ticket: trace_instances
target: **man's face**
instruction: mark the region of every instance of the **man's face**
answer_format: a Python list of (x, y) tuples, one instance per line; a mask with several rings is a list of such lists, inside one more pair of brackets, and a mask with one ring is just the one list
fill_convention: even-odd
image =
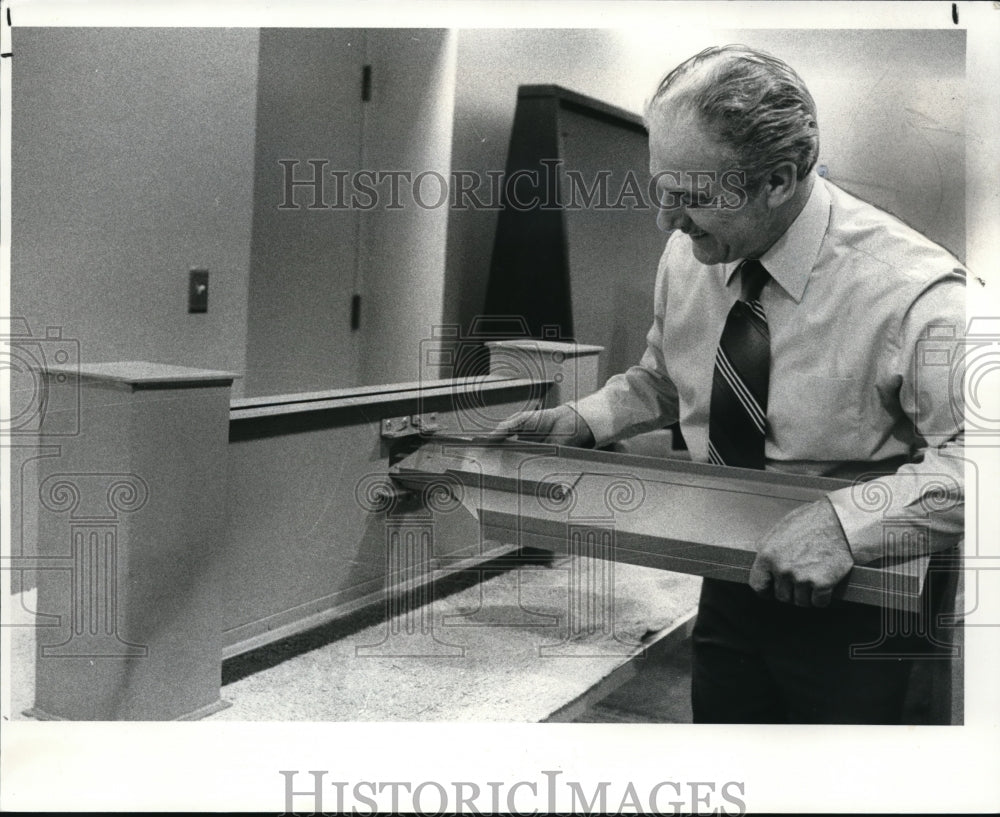
[(656, 181), (660, 204), (657, 223), (665, 232), (679, 229), (691, 236), (694, 257), (703, 264), (718, 264), (748, 257), (758, 257), (776, 240), (764, 189), (747, 190), (745, 181), (736, 170), (735, 158), (729, 149), (717, 142), (697, 120), (697, 115), (681, 108), (667, 112), (656, 112), (650, 124), (650, 172)]

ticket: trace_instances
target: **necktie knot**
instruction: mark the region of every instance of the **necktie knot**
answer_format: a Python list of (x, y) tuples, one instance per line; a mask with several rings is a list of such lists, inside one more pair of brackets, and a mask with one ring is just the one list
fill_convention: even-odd
[(759, 260), (753, 259), (747, 259), (741, 264), (740, 269), (742, 288), (744, 294), (743, 301), (754, 301), (758, 299), (763, 288), (769, 277), (769, 273)]

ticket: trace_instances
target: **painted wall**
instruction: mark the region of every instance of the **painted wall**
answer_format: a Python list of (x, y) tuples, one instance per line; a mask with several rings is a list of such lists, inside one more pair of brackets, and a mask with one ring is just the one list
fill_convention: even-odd
[[(482, 310), (497, 212), (408, 206), (398, 211), (278, 213), (280, 158), (328, 158), (336, 168), (502, 171), (519, 83), (555, 83), (637, 112), (664, 70), (707, 44), (741, 41), (773, 51), (798, 69), (817, 98), (822, 134), (822, 159), (832, 180), (902, 216), (962, 256), (964, 252), (964, 35), (949, 31), (704, 32), (671, 39), (668, 9), (662, 30), (380, 30), (14, 29), (12, 308), (38, 333), (53, 325), (80, 341), (83, 360), (137, 359), (250, 371), (249, 383), (238, 379), (234, 395), (414, 380), (420, 371), (419, 343), (440, 320), (466, 323)], [(206, 316), (186, 313), (186, 277), (193, 265), (212, 271), (210, 309)], [(363, 109), (347, 106), (359, 88), (358, 68), (366, 62), (374, 66), (372, 101)], [(362, 294), (361, 330), (349, 330), (350, 294)]]
[[(420, 360), (421, 344), (440, 322), (443, 310), (446, 236), (449, 225), (449, 207), (434, 176), (429, 174), (416, 192), (401, 188), (401, 210), (376, 209), (362, 214), (361, 270), (363, 302), (361, 319), (362, 345), (358, 383), (362, 386), (437, 377), (437, 367)], [(450, 166), (457, 54), (455, 33), (442, 30), (386, 30), (371, 31), (369, 37), (373, 87), (365, 146), (365, 163), (369, 168), (410, 171), (415, 181), (419, 173), (438, 174), (447, 179)]]
[[(685, 28), (682, 37), (672, 38), (669, 4), (664, 4), (663, 27), (640, 30), (460, 30), (458, 48), (453, 167), (481, 172), (503, 170), (518, 84), (557, 84), (639, 113), (664, 72), (705, 47), (738, 41), (769, 51), (789, 63), (803, 78), (817, 102), (821, 134), (821, 163), (827, 165), (831, 181), (899, 216), (963, 258), (965, 250), (965, 173), (965, 32), (926, 30), (872, 31), (701, 31)], [(445, 306), (445, 319), (466, 325), (483, 307), (497, 212), (480, 210), (452, 213), (448, 235)]]
[[(331, 171), (357, 172), (361, 164), (363, 129), (361, 74), (365, 58), (365, 32), (350, 30), (262, 29), (261, 34), (254, 175), (253, 243), (250, 278), (247, 339), (247, 395), (299, 392), (350, 385), (357, 377), (358, 337), (350, 328), (351, 298), (356, 288), (359, 210), (323, 207), (338, 201)], [(305, 187), (286, 188), (286, 168), (280, 162), (293, 160), (292, 179), (315, 179), (323, 186), (321, 190)], [(327, 163), (317, 167), (311, 161)]]
[[(219, 29), (15, 29), (12, 44), (17, 54), (12, 73), (12, 314), (26, 318), (36, 336), (48, 326), (62, 326), (64, 337), (78, 339), (84, 361), (145, 360), (242, 372), (245, 367), (247, 293), (250, 245), (258, 39), (257, 30)], [(187, 276), (193, 266), (210, 270), (210, 310), (205, 315), (187, 313)]]
[[(83, 361), (137, 359), (242, 371), (249, 365), (286, 376), (299, 366), (311, 379), (266, 383), (256, 392), (342, 385), (327, 366), (343, 356), (358, 382), (375, 383), (417, 379), (419, 343), (440, 318), (465, 324), (482, 309), (496, 217), (491, 211), (410, 208), (357, 220), (357, 235), (331, 241), (329, 213), (320, 214), (304, 231), (273, 232), (273, 179), (260, 171), (279, 157), (271, 134), (288, 133), (290, 158), (330, 158), (332, 165), (356, 161), (376, 169), (503, 170), (518, 84), (552, 82), (638, 112), (663, 70), (706, 45), (740, 40), (773, 51), (798, 69), (818, 100), (823, 141), (822, 160), (834, 181), (896, 212), (960, 255), (964, 255), (964, 33), (934, 31), (716, 32), (671, 39), (666, 3), (663, 31), (369, 31), (364, 58), (374, 66), (373, 97), (357, 159), (331, 146), (325, 135), (347, 115), (328, 101), (359, 87), (332, 70), (347, 50), (331, 51), (328, 45), (347, 31), (306, 32), (297, 40), (240, 29), (13, 29), (12, 311), (41, 336), (48, 326), (61, 327), (65, 339), (78, 340)], [(195, 265), (212, 271), (210, 309), (206, 315), (187, 314), (186, 272)], [(345, 280), (363, 294), (362, 333), (338, 343), (330, 324), (348, 320)], [(344, 246), (354, 259), (331, 287), (334, 252)], [(14, 507), (14, 530), (34, 528)], [(267, 67), (287, 70), (285, 79), (260, 71), (258, 57)], [(20, 473), (29, 453), (17, 451), (13, 473)], [(31, 554), (31, 543), (14, 542), (15, 551)]]
[[(470, 171), (484, 178), (488, 172), (504, 171), (519, 84), (557, 84), (623, 107), (636, 108), (623, 89), (622, 76), (630, 76), (625, 48), (612, 30), (495, 30), (463, 29), (458, 32), (457, 72), (452, 157), (453, 171)], [(447, 244), (444, 317), (447, 322), (457, 322), (467, 329), (470, 320), (483, 309), (497, 218), (496, 209), (472, 209), (451, 212)], [(482, 201), (491, 198), (485, 182), (479, 196)]]
[[(12, 33), (12, 165), (11, 308), (17, 332), (44, 339), (12, 357), (12, 406), (21, 432), (12, 451), (12, 552), (31, 557), (37, 549), (37, 463), (35, 450), (40, 386), (27, 370), (28, 359), (58, 361), (60, 351), (84, 362), (142, 360), (243, 372), (246, 359), (247, 293), (250, 251), (258, 42), (257, 30), (13, 28)], [(192, 315), (187, 312), (187, 278), (192, 266), (210, 270), (210, 312)], [(35, 585), (35, 575), (10, 572), (14, 589)], [(48, 327), (55, 327), (62, 339), (45, 340)]]
[[(442, 313), (447, 206), (417, 206), (407, 182), (401, 180), (396, 210), (388, 182), (364, 181), (379, 197), (376, 201), (356, 183), (341, 189), (335, 173), (406, 171), (412, 178), (429, 171), (446, 177), (450, 166), (454, 76), (454, 39), (447, 30), (279, 30), (262, 30), (255, 169), (256, 184), (249, 314), (247, 395), (261, 395), (417, 380), (420, 375), (419, 348)], [(295, 160), (294, 180), (320, 178), (323, 194), (315, 201), (315, 188), (295, 187), (289, 196), (283, 160)], [(421, 188), (420, 202), (435, 205), (440, 186), (430, 177)], [(361, 101), (362, 66), (371, 66), (370, 100)], [(361, 296), (360, 326), (351, 329), (351, 301), (355, 292)], [(340, 208), (354, 197), (358, 206)]]

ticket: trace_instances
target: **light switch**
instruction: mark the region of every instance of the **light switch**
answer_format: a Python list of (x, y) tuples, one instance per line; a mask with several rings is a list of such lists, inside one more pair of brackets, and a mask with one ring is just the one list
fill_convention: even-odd
[(206, 313), (208, 306), (208, 271), (200, 269), (191, 269), (189, 275), (189, 313)]

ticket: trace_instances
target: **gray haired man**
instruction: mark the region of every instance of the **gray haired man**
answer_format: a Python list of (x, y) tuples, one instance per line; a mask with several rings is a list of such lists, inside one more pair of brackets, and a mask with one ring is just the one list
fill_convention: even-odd
[[(678, 421), (693, 459), (740, 467), (868, 480), (887, 497), (883, 508), (864, 507), (850, 488), (788, 514), (759, 541), (748, 586), (705, 578), (694, 635), (693, 708), (696, 722), (898, 723), (901, 718), (909, 661), (851, 659), (850, 646), (875, 643), (885, 636), (881, 610), (831, 599), (834, 588), (853, 566), (889, 556), (948, 549), (962, 537), (963, 525), (962, 408), (949, 367), (920, 368), (920, 355), (942, 326), (958, 337), (964, 329), (964, 269), (952, 255), (890, 215), (849, 195), (813, 172), (820, 146), (815, 104), (803, 82), (789, 66), (769, 55), (740, 45), (706, 49), (665, 76), (647, 109), (651, 170), (660, 198), (659, 226), (670, 233), (660, 262), (646, 350), (640, 362), (578, 402), (504, 421), (497, 433), (574, 445), (599, 446)], [(892, 519), (894, 537), (884, 537), (885, 520)], [(945, 484), (950, 501), (933, 501)]]

